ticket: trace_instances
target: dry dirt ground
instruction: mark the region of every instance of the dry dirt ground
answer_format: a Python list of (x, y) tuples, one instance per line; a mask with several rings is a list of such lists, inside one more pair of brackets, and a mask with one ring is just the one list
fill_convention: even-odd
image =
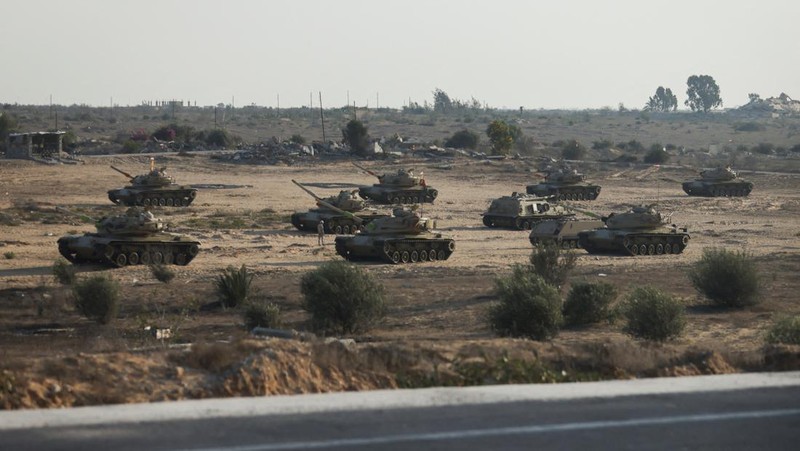
[[(764, 345), (764, 332), (776, 313), (800, 313), (799, 175), (778, 173), (743, 174), (756, 185), (748, 198), (690, 198), (682, 192), (679, 182), (695, 175), (688, 169), (665, 169), (641, 178), (644, 168), (589, 164), (585, 168), (591, 180), (603, 186), (599, 200), (575, 205), (604, 215), (632, 204), (658, 202), (679, 226), (687, 226), (692, 237), (684, 254), (646, 257), (591, 256), (581, 251), (571, 281), (610, 281), (624, 293), (644, 283), (664, 289), (685, 301), (689, 315), (684, 336), (663, 346), (632, 340), (621, 332), (621, 324), (602, 324), (580, 329), (565, 329), (551, 343), (495, 338), (484, 320), (497, 276), (507, 273), (511, 264), (526, 262), (532, 250), (526, 232), (484, 228), (480, 216), (491, 200), (538, 181), (533, 160), (480, 161), (461, 158), (444, 167), (439, 161), (411, 160), (364, 163), (381, 171), (413, 166), (441, 193), (434, 205), (424, 205), (424, 214), (437, 220), (441, 232), (456, 239), (456, 252), (445, 262), (400, 266), (360, 263), (386, 286), (388, 317), (367, 335), (351, 341), (327, 341), (302, 335), (296, 340), (253, 338), (244, 329), (240, 311), (208, 308), (216, 300), (211, 281), (225, 266), (246, 264), (256, 275), (257, 295), (280, 305), (287, 328), (305, 332), (309, 316), (301, 309), (300, 276), (327, 260), (338, 259), (331, 241), (319, 248), (314, 234), (301, 233), (287, 223), (290, 213), (312, 207), (312, 199), (289, 182), (292, 178), (308, 183), (320, 195), (336, 194), (338, 190), (373, 183), (373, 178), (343, 161), (291, 166), (252, 166), (221, 163), (201, 154), (189, 157), (160, 156), (157, 164), (167, 165), (180, 184), (240, 185), (236, 188), (201, 189), (192, 207), (161, 211), (174, 232), (190, 235), (202, 241), (201, 253), (188, 267), (176, 267), (177, 278), (162, 285), (142, 266), (113, 269), (89, 265), (79, 267), (80, 276), (102, 271), (111, 274), (124, 287), (120, 318), (110, 326), (99, 326), (78, 315), (52, 277), (51, 266), (59, 256), (55, 242), (60, 235), (93, 230), (92, 224), (53, 211), (58, 204), (98, 217), (118, 210), (106, 199), (105, 191), (121, 186), (125, 180), (107, 166), (113, 164), (135, 174), (146, 171), (146, 156), (86, 157), (85, 164), (52, 166), (20, 161), (0, 161), (0, 214), (20, 219), (20, 225), (0, 225), (0, 360), (0, 408), (43, 407), (206, 397), (298, 393), (424, 385), (576, 380), (800, 368), (800, 349)], [(711, 309), (690, 285), (686, 272), (708, 246), (752, 252), (764, 277), (764, 300), (758, 306), (741, 310)], [(155, 339), (146, 327), (170, 328), (171, 338)]]

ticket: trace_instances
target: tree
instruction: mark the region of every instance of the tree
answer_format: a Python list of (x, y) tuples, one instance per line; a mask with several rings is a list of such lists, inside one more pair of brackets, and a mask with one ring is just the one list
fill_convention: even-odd
[(645, 110), (665, 112), (676, 110), (678, 105), (677, 98), (672, 92), (670, 88), (665, 88), (659, 85), (654, 96), (650, 97), (645, 107)]
[(17, 126), (16, 118), (12, 116), (7, 113), (2, 113), (0, 116), (0, 150), (5, 150), (6, 140), (9, 134), (15, 130)]
[(720, 96), (720, 91), (719, 87), (713, 78), (708, 75), (693, 75), (688, 78), (687, 83), (688, 88), (687, 93), (688, 98), (684, 103), (690, 107), (692, 111), (701, 111), (705, 113), (712, 109), (722, 105), (722, 100)]
[(451, 111), (453, 107), (453, 103), (447, 93), (437, 87), (433, 93), (434, 97), (434, 111), (440, 113), (447, 113)]
[(493, 153), (498, 154), (507, 154), (514, 142), (512, 131), (508, 124), (504, 121), (500, 120), (494, 120), (489, 125), (486, 132), (492, 145)]
[(367, 129), (361, 121), (355, 120), (350, 120), (342, 131), (344, 143), (348, 144), (355, 153), (362, 156), (365, 155), (369, 144), (369, 141)]
[(749, 102), (752, 103), (753, 103), (761, 101), (761, 98), (759, 94), (755, 93), (750, 93), (748, 94)]

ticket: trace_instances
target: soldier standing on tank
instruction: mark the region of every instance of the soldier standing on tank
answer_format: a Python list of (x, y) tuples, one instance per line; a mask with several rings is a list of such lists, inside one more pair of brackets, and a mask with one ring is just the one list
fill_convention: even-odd
[(324, 246), (324, 236), (325, 232), (324, 221), (320, 220), (317, 226), (318, 238), (318, 245), (323, 246)]

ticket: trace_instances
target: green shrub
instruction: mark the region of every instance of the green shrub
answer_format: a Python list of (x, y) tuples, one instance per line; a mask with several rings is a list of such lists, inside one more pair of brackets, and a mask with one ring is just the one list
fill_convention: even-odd
[(306, 143), (306, 140), (302, 135), (298, 134), (293, 134), (290, 139), (290, 142), (302, 145)]
[(577, 256), (571, 252), (565, 252), (554, 242), (543, 242), (535, 246), (529, 260), (532, 272), (542, 277), (546, 283), (559, 288), (565, 283), (569, 274), (574, 268), (576, 264)]
[(573, 139), (565, 143), (561, 149), (562, 157), (569, 160), (577, 160), (581, 159), (585, 156), (586, 152), (586, 148), (576, 140)]
[(445, 146), (456, 148), (474, 149), (477, 147), (479, 140), (479, 135), (476, 133), (466, 129), (454, 133), (445, 143)]
[(219, 275), (215, 281), (215, 289), (224, 307), (235, 307), (245, 302), (250, 294), (250, 288), (254, 275), (248, 271), (244, 264), (239, 269), (229, 266)]
[(694, 287), (713, 303), (719, 306), (736, 307), (742, 307), (756, 304), (760, 302), (760, 276), (750, 255), (744, 252), (713, 248), (708, 248), (703, 251), (701, 259), (693, 265), (689, 277)]
[(17, 256), (16, 255), (15, 253), (11, 251), (8, 251), (3, 254), (5, 259), (13, 259)]
[(142, 148), (141, 143), (131, 140), (126, 140), (122, 145), (121, 153), (129, 154), (134, 153), (138, 153)]
[(537, 340), (545, 340), (555, 337), (558, 333), (563, 320), (561, 311), (562, 303), (558, 290), (554, 286), (550, 285), (539, 275), (531, 271), (529, 266), (517, 265), (512, 268), (512, 274), (496, 279), (496, 289), (500, 302), (490, 307), (489, 314), (490, 325), (495, 332), (502, 336), (525, 337)]
[(76, 309), (87, 318), (95, 321), (101, 324), (109, 324), (117, 315), (120, 292), (119, 284), (112, 278), (102, 275), (97, 275), (82, 281), (76, 282), (73, 286), (73, 293)]
[(769, 329), (765, 340), (769, 343), (776, 343), (800, 345), (800, 315), (796, 315), (792, 316), (787, 316), (778, 318)]
[(282, 324), (280, 308), (275, 304), (271, 302), (259, 301), (254, 302), (249, 302), (246, 306), (243, 312), (243, 318), (246, 328), (250, 330), (256, 327), (275, 328), (279, 328)]
[(629, 294), (625, 302), (622, 306), (622, 314), (626, 321), (625, 332), (635, 337), (656, 341), (664, 341), (680, 336), (685, 326), (685, 314), (683, 305), (671, 295), (653, 287), (645, 286), (636, 288), (633, 292)]
[(650, 164), (662, 164), (668, 161), (670, 156), (664, 148), (654, 148), (649, 151), (644, 157), (644, 162)]
[(304, 296), (303, 308), (311, 314), (312, 329), (317, 332), (352, 333), (359, 333), (370, 329), (385, 313), (383, 286), (367, 273), (361, 269), (343, 261), (330, 261), (303, 276), (301, 282), (301, 291)]
[(601, 282), (599, 283), (580, 283), (573, 285), (564, 303), (563, 313), (566, 324), (573, 325), (579, 325), (596, 323), (610, 318), (610, 305), (616, 298), (618, 293), (615, 287), (609, 283)]
[(75, 266), (62, 258), (58, 258), (52, 266), (52, 271), (56, 281), (63, 285), (73, 285), (77, 279), (77, 272)]
[(159, 281), (163, 283), (168, 283), (175, 278), (176, 274), (169, 266), (162, 264), (153, 264), (149, 266), (152, 274)]

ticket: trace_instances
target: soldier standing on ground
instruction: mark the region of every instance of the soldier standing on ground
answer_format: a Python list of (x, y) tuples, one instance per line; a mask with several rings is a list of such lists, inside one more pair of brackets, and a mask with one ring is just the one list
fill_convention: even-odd
[(322, 246), (323, 244), (324, 246), (324, 236), (325, 232), (324, 227), (324, 221), (320, 220), (317, 226), (318, 238), (318, 245)]

